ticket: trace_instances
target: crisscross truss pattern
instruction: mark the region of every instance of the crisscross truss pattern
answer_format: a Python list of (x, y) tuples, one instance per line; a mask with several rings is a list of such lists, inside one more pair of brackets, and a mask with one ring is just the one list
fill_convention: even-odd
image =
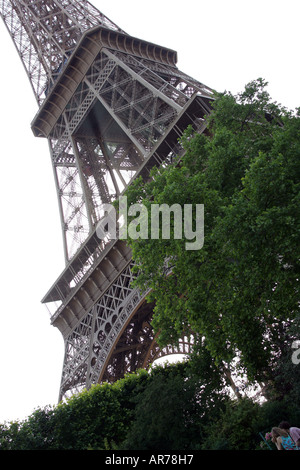
[(86, 0), (77, 1), (71, 0), (0, 0), (0, 13), (8, 29), (18, 51), (26, 70), (36, 98), (40, 105), (61, 72), (63, 67), (80, 39), (84, 31), (88, 30), (95, 26), (99, 25), (112, 30), (120, 31), (122, 30)]
[[(67, 105), (48, 135), (57, 182), (58, 194), (61, 209), (64, 240), (67, 260), (71, 259), (104, 214), (101, 211), (102, 204), (115, 200), (126, 188), (135, 176), (195, 93), (199, 93), (207, 97), (211, 95), (205, 86), (181, 72), (174, 66), (156, 62), (126, 53), (103, 47), (97, 54), (83, 79), (78, 85)], [(175, 148), (171, 148), (159, 158), (163, 160), (171, 159), (178, 150), (178, 141)], [(203, 118), (194, 124), (199, 125), (203, 122)], [(203, 115), (209, 111), (208, 107), (203, 110)]]
[(192, 345), (192, 336), (186, 336), (175, 346), (171, 346), (161, 349), (157, 345), (151, 324), (153, 305), (144, 301), (146, 293), (141, 293), (131, 286), (133, 278), (132, 267), (134, 263), (130, 262), (104, 295), (95, 304), (77, 326), (69, 335), (65, 342), (65, 356), (60, 391), (60, 400), (100, 382), (106, 381), (111, 383), (129, 373), (141, 368), (147, 368), (157, 359), (166, 355), (175, 354), (190, 354)]

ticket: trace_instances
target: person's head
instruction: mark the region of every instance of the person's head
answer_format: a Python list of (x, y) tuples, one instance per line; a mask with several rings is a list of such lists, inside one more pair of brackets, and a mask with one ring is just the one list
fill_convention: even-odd
[(277, 427), (273, 427), (271, 432), (273, 437), (277, 438), (278, 437), (282, 436), (283, 437), (288, 437), (288, 432), (284, 429)]
[(282, 421), (279, 425), (278, 427), (280, 428), (288, 431), (290, 427), (290, 424), (286, 421)]

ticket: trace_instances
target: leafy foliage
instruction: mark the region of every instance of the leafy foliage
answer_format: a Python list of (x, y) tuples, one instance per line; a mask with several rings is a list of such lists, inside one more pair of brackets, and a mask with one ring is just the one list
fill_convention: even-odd
[(218, 391), (218, 387), (207, 387), (204, 376), (194, 373), (189, 364), (181, 363), (164, 367), (157, 367), (152, 370), (149, 376), (147, 387), (133, 398), (135, 405), (134, 419), (127, 436), (122, 446), (126, 450), (157, 450), (196, 449), (199, 441), (199, 435), (207, 424), (223, 409), (228, 398), (222, 389)]
[[(155, 367), (149, 372), (142, 370), (127, 376), (114, 384), (105, 384), (94, 386), (88, 391), (86, 390), (54, 408), (48, 406), (43, 410), (39, 409), (23, 422), (16, 422), (2, 425), (0, 431), (0, 450), (48, 450), (53, 449), (66, 450), (140, 449), (176, 449), (193, 448), (198, 442), (199, 432), (220, 409), (224, 408), (227, 398), (222, 391), (211, 389), (205, 390), (204, 384), (184, 362), (179, 364)], [(210, 403), (214, 403), (214, 412), (212, 412)]]
[(204, 363), (198, 356), (199, 364), (190, 361), (183, 363), (154, 367), (148, 372), (144, 370), (129, 375), (113, 384), (104, 384), (95, 386), (89, 391), (84, 391), (66, 402), (53, 407), (38, 409), (23, 422), (13, 422), (0, 425), (0, 450), (150, 450), (155, 451), (192, 450), (247, 450), (260, 449), (261, 440), (259, 432), (266, 429), (270, 431), (272, 427), (278, 425), (281, 420), (288, 420), (294, 425), (300, 424), (299, 397), (286, 395), (284, 399), (273, 398), (260, 405), (248, 398), (237, 400), (229, 397), (219, 379), (220, 375), (210, 362)]
[[(266, 383), (273, 379), (274, 366), (280, 357), (288, 341), (287, 330), (299, 315), (300, 179), (300, 121), (298, 116), (271, 102), (264, 80), (260, 79), (247, 85), (244, 92), (235, 97), (228, 93), (216, 95), (212, 114), (208, 118), (208, 131), (201, 135), (194, 135), (190, 127), (182, 140), (186, 152), (181, 161), (167, 167), (153, 170), (150, 181), (144, 182), (139, 178), (127, 191), (129, 205), (140, 201), (147, 207), (150, 218), (152, 204), (205, 204), (205, 241), (202, 250), (187, 251), (184, 238), (174, 239), (174, 224), (169, 240), (163, 239), (128, 239), (139, 271), (136, 284), (140, 289), (151, 288), (149, 299), (156, 302), (153, 324), (155, 331), (160, 333), (159, 340), (162, 345), (175, 342), (182, 335), (191, 330), (196, 333), (200, 341), (205, 338), (206, 346), (215, 362), (223, 366), (239, 356), (239, 366), (251, 381), (258, 380)], [(173, 275), (166, 276), (166, 259)]]

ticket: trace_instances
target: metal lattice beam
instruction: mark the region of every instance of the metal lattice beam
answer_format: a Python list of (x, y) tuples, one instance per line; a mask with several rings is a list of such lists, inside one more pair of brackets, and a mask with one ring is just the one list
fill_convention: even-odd
[(0, 0), (0, 13), (12, 37), (25, 68), (36, 98), (39, 104), (43, 101), (46, 92), (55, 82), (62, 69), (81, 37), (84, 31), (88, 30), (95, 26), (99, 25), (112, 30), (120, 31), (122, 30), (86, 0), (79, 1), (69, 0), (18, 0)]

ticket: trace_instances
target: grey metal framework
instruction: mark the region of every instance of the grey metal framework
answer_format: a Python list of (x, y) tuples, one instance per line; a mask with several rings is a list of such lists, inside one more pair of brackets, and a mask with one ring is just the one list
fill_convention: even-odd
[(145, 295), (132, 288), (132, 254), (123, 239), (107, 242), (99, 240), (96, 233), (97, 224), (103, 215), (101, 206), (118, 198), (134, 178), (141, 175), (147, 179), (151, 167), (168, 163), (183, 152), (178, 140), (190, 123), (198, 133), (205, 130), (205, 116), (209, 113), (212, 93), (208, 87), (177, 69), (177, 55), (175, 51), (138, 39), (127, 34), (87, 1), (63, 0), (0, 0), (0, 12), (18, 51), (33, 89), (39, 108), (32, 122), (33, 135), (48, 139), (60, 211), (66, 266), (64, 270), (42, 300), (48, 307), (51, 315), (51, 324), (59, 328), (65, 341), (65, 353), (59, 399), (104, 380), (114, 381), (129, 371), (148, 366), (157, 357), (174, 351), (188, 353), (190, 346), (190, 338), (184, 338), (175, 348), (159, 350), (150, 324), (153, 307), (145, 302)]

